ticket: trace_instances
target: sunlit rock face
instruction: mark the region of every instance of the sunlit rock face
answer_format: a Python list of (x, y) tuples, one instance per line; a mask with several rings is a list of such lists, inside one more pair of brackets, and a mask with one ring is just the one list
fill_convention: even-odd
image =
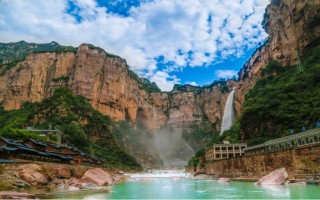
[(78, 49), (77, 53), (71, 52), (58, 53), (56, 52), (30, 53), (25, 59), (3, 73), (0, 77), (0, 100), (6, 110), (19, 109), (24, 102), (37, 102), (52, 95), (56, 88), (63, 87), (69, 87), (76, 94), (89, 99), (93, 107), (102, 113), (109, 116), (115, 120), (124, 120), (134, 123), (139, 122), (149, 129), (154, 130), (165, 127), (175, 132), (180, 131), (191, 126), (200, 125), (205, 115), (211, 123), (217, 123), (217, 131), (220, 127), (219, 122), (223, 113), (220, 106), (224, 106), (227, 97), (231, 89), (233, 82), (231, 81), (227, 89), (222, 93), (223, 85), (217, 84), (203, 88), (199, 87), (187, 86), (172, 91), (167, 93), (163, 92), (148, 92), (139, 86), (137, 82), (129, 74), (128, 67), (126, 61), (116, 56), (108, 56), (103, 50), (90, 48), (89, 45), (83, 44)]
[(245, 96), (254, 85), (259, 78), (261, 78), (260, 71), (267, 65), (270, 60), (276, 60), (283, 66), (288, 66), (295, 65), (297, 60), (297, 51), (300, 58), (302, 59), (305, 54), (308, 53), (309, 49), (316, 45), (319, 45), (320, 39), (320, 1), (307, 1), (285, 0), (272, 0), (270, 5), (266, 9), (265, 19), (263, 25), (269, 37), (267, 42), (259, 48), (257, 50), (245, 64), (239, 74), (240, 82), (240, 86), (236, 93), (236, 99), (238, 99), (241, 105), (245, 100)]
[(172, 92), (148, 92), (137, 83), (137, 78), (133, 78), (130, 74), (126, 61), (119, 57), (111, 55), (98, 48), (92, 48), (86, 44), (81, 45), (76, 52), (53, 52), (31, 53), (22, 61), (5, 71), (5, 67), (0, 68), (0, 101), (6, 110), (20, 109), (24, 102), (37, 102), (52, 95), (56, 88), (65, 87), (72, 89), (74, 93), (89, 99), (92, 106), (99, 111), (115, 120), (126, 120), (133, 125), (141, 124), (152, 133), (158, 133), (162, 128), (172, 133), (181, 133), (193, 127), (199, 126), (204, 122), (209, 122), (215, 131), (220, 132), (222, 118), (227, 98), (232, 90), (236, 90), (233, 102), (235, 109), (235, 116), (239, 116), (242, 111), (242, 106), (245, 100), (245, 96), (260, 77), (260, 72), (270, 60), (276, 60), (284, 66), (295, 64), (297, 50), (302, 59), (306, 52), (314, 45), (319, 44), (320, 39), (320, 1), (272, 0), (266, 11), (266, 17), (264, 21), (264, 27), (270, 37), (268, 42), (257, 50), (239, 72), (239, 82), (229, 80), (226, 85), (219, 83), (206, 87), (183, 86), (174, 88)]

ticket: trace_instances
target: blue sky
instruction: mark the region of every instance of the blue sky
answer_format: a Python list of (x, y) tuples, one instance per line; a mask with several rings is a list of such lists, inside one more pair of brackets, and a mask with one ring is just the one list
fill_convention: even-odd
[(182, 84), (205, 85), (210, 83), (219, 78), (230, 78), (236, 74), (253, 52), (267, 36), (261, 26), (263, 15), (269, 0), (45, 0), (1, 0), (0, 5), (0, 42), (13, 42), (23, 40), (30, 42), (45, 42), (56, 41), (61, 44), (77, 46), (83, 43), (90, 43), (103, 48), (110, 53), (116, 54), (126, 59), (131, 69), (141, 76), (157, 83), (162, 90), (171, 90), (174, 84)]

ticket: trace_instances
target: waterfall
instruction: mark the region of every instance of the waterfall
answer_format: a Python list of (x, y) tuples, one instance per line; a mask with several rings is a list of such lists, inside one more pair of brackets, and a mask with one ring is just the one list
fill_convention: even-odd
[(224, 110), (224, 112), (221, 126), (221, 130), (220, 134), (221, 136), (223, 132), (229, 130), (231, 127), (233, 123), (234, 119), (234, 109), (233, 102), (235, 90), (233, 90), (229, 95), (227, 99), (226, 104)]

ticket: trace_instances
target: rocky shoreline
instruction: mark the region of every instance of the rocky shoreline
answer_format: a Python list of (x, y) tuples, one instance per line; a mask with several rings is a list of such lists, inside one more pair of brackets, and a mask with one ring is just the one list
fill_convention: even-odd
[(66, 191), (89, 190), (106, 190), (106, 187), (118, 183), (125, 181), (126, 179), (122, 172), (109, 171), (99, 168), (90, 167), (48, 163), (38, 163), (20, 164), (14, 163), (16, 164), (1, 164), (0, 175), (0, 193), (0, 199), (33, 199), (34, 196), (26, 193), (18, 193), (15, 191), (27, 191), (28, 188), (33, 187), (46, 188), (51, 191)]

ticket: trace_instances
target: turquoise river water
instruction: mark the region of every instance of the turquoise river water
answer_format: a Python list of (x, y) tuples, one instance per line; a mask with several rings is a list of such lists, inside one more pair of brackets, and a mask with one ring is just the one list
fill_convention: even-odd
[(165, 178), (158, 178), (151, 181), (145, 181), (127, 182), (113, 186), (110, 193), (103, 194), (93, 194), (84, 196), (72, 197), (73, 198), (88, 199), (86, 200), (97, 199), (320, 199), (320, 185), (292, 186), (281, 185), (276, 186), (260, 187), (251, 182), (234, 182), (220, 183), (215, 180), (198, 180), (183, 178), (179, 179)]

